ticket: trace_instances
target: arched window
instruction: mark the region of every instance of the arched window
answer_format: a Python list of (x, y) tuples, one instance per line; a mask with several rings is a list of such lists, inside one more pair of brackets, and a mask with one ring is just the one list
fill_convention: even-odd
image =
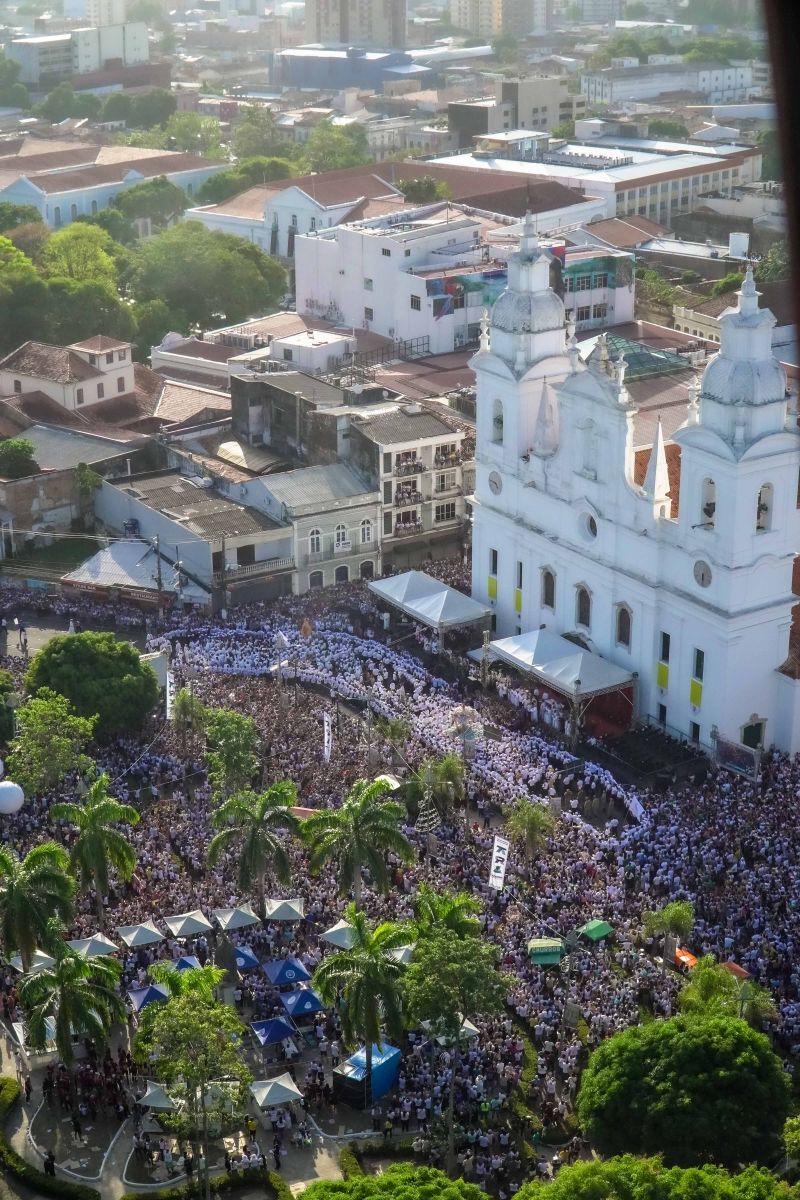
[(588, 420), (582, 428), (582, 461), (581, 470), (583, 474), (590, 478), (598, 478), (598, 457), (596, 427), (594, 421)]
[(758, 496), (756, 519), (756, 531), (768, 531), (771, 527), (774, 493), (772, 484), (766, 483), (761, 486)]
[(622, 604), (617, 607), (616, 614), (616, 640), (617, 644), (630, 648), (631, 644), (632, 624), (632, 618), (630, 609), (626, 605)]
[(338, 547), (345, 545), (348, 541), (347, 534), (347, 526), (339, 522), (335, 529), (335, 546)]
[(98, 211), (98, 205), (96, 200), (92, 200), (91, 205), (91, 215), (96, 215)]
[(309, 574), (309, 588), (313, 590), (321, 588), (324, 586), (323, 573), (322, 571), (315, 571)]
[(322, 534), (320, 530), (315, 528), (310, 531), (309, 536), (309, 552), (313, 554), (317, 554), (321, 552), (322, 544)]
[(541, 601), (542, 606), (554, 610), (555, 606), (556, 581), (554, 573), (548, 569), (542, 570), (542, 577), (541, 592), (542, 596)]
[(361, 520), (361, 544), (366, 545), (372, 543), (373, 537), (373, 528), (371, 520), (367, 519)]
[(591, 626), (591, 595), (587, 588), (583, 586), (579, 586), (576, 591), (576, 625), (589, 629)]
[(78, 209), (77, 204), (72, 203), (71, 208), (71, 220), (76, 220), (78, 216)]
[(709, 529), (713, 529), (715, 525), (716, 501), (716, 487), (715, 483), (712, 479), (708, 478), (703, 481), (701, 493), (701, 512), (698, 524), (703, 526)]
[(362, 579), (372, 579), (374, 576), (374, 564), (372, 560), (368, 560), (361, 563), (360, 570), (360, 575)]
[(61, 210), (60, 206), (54, 206), (54, 227), (59, 228), (62, 223)]
[(504, 434), (504, 421), (502, 400), (495, 399), (493, 403), (491, 439), (493, 443), (502, 445)]
[(349, 580), (349, 567), (346, 565), (336, 567), (335, 574), (335, 584), (347, 583)]

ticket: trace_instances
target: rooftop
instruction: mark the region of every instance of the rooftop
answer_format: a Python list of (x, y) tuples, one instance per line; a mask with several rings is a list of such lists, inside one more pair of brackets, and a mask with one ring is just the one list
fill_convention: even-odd
[[(566, 165), (563, 161), (558, 163), (535, 162), (501, 157), (476, 156), (469, 152), (433, 160), (434, 165), (447, 164), (456, 167), (493, 172), (500, 171), (537, 178), (545, 178), (556, 182), (573, 180), (577, 177), (589, 184), (593, 181), (597, 183), (627, 183), (635, 179), (677, 175), (682, 171), (712, 171), (727, 166), (726, 160), (694, 152), (665, 156), (633, 152), (625, 157), (635, 159), (623, 165), (615, 165), (613, 157), (609, 157), (608, 165), (598, 169), (582, 166), (578, 160), (574, 165)], [(578, 144), (565, 147), (561, 153), (572, 153), (577, 156), (591, 154), (596, 148)]]
[(356, 421), (354, 424), (366, 438), (380, 445), (410, 442), (431, 438), (455, 437), (456, 432), (455, 428), (427, 410), (414, 405), (406, 405), (383, 415)]
[(340, 502), (355, 499), (366, 501), (379, 498), (378, 492), (366, 485), (349, 466), (339, 463), (329, 465), (313, 466), (270, 476), (264, 480), (264, 486), (275, 498), (289, 510), (324, 511)]
[(103, 462), (112, 458), (131, 453), (132, 447), (130, 440), (115, 440), (109, 437), (81, 431), (39, 424), (35, 424), (24, 430), (24, 437), (34, 445), (33, 457), (42, 471), (74, 469), (80, 463), (92, 464)]
[(175, 521), (199, 537), (214, 539), (225, 535), (233, 538), (261, 533), (280, 528), (280, 524), (254, 509), (240, 505), (216, 492), (175, 472), (165, 472), (156, 475), (115, 484), (118, 488)]
[(623, 218), (612, 218), (591, 222), (585, 228), (588, 233), (619, 249), (630, 249), (638, 246), (649, 239), (666, 237), (669, 233), (668, 229), (645, 217), (639, 216), (631, 216)]
[(28, 341), (0, 360), (0, 370), (57, 383), (65, 384), (83, 381), (102, 377), (102, 373), (92, 366), (75, 351), (67, 347), (55, 346), (40, 342)]
[[(116, 587), (142, 589), (157, 591), (159, 586), (157, 557), (155, 550), (148, 544), (140, 541), (119, 540), (102, 549), (88, 559), (80, 566), (63, 577), (63, 583), (79, 587)], [(169, 593), (177, 591), (174, 574), (162, 556), (161, 591)], [(183, 589), (199, 599), (203, 594), (195, 584)]]

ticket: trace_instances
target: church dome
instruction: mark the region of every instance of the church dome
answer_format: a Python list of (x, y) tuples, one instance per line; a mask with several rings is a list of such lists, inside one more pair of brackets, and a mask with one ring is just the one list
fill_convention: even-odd
[(511, 333), (535, 333), (563, 329), (565, 324), (565, 309), (563, 303), (556, 293), (549, 289), (533, 292), (519, 292), (508, 289), (499, 296), (492, 309), (491, 320), (492, 328)]
[(773, 358), (756, 361), (743, 361), (728, 358), (719, 353), (706, 367), (702, 381), (702, 394), (728, 404), (745, 404), (758, 405), (778, 401), (784, 397), (786, 386), (785, 372), (778, 361)]

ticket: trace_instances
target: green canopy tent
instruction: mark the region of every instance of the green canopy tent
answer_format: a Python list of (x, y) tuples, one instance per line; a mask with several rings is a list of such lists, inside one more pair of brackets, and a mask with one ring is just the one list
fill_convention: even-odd
[(593, 942), (597, 942), (613, 933), (613, 928), (609, 923), (603, 920), (594, 919), (583, 925), (578, 931), (578, 933)]
[(528, 953), (530, 961), (534, 964), (539, 966), (558, 965), (564, 953), (564, 945), (561, 939), (555, 938), (534, 938), (528, 944)]

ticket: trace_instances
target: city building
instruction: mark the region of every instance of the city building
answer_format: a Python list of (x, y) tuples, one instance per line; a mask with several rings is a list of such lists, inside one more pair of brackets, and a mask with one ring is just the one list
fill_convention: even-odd
[(450, 0), (450, 8), (449, 12), (451, 24), (459, 30), (466, 32), (473, 36), (490, 40), (503, 30), (503, 0)]
[(406, 0), (305, 0), (305, 40), (326, 45), (365, 46), (383, 49), (402, 49), (406, 46), (408, 16)]
[(126, 22), (126, 0), (85, 0), (85, 16), (89, 25), (97, 27), (104, 26), (124, 26)]
[(501, 132), (515, 127), (515, 111), (512, 103), (506, 103), (490, 97), (449, 102), (447, 111), (448, 128), (455, 142), (455, 149), (471, 148), (476, 137)]
[[(796, 336), (794, 306), (794, 298), (788, 281), (774, 281), (760, 285), (762, 303), (775, 317), (775, 325), (772, 331), (772, 351), (782, 362), (796, 362)], [(721, 318), (728, 310), (736, 307), (736, 293), (732, 291), (699, 302), (692, 307), (675, 305), (673, 309), (674, 328), (698, 337), (719, 343), (721, 338)]]
[(502, 32), (507, 35), (524, 39), (532, 35), (539, 35), (547, 32), (553, 27), (553, 0), (502, 0)]
[(761, 307), (750, 270), (739, 293), (737, 306), (720, 317), (720, 350), (684, 393), (684, 421), (666, 437), (657, 413), (649, 413), (651, 449), (645, 464), (635, 452), (635, 429), (642, 416), (628, 386), (626, 357), (612, 357), (608, 338), (602, 334), (586, 360), (565, 328), (565, 306), (550, 286), (550, 264), (529, 224), (517, 255), (509, 263), (509, 287), (496, 302), (472, 363), (477, 380), (476, 483), (473, 524), (473, 593), (492, 606), (499, 636), (536, 635), (536, 630), (565, 636), (591, 653), (593, 663), (614, 665), (628, 684), (636, 718), (653, 720), (707, 746), (719, 737), (754, 747), (774, 745), (793, 753), (800, 748), (800, 688), (789, 663), (789, 636), (795, 597), (791, 584), (799, 534), (796, 499), (800, 457), (800, 430), (787, 411), (786, 375), (771, 351), (773, 316)]
[[(126, 67), (147, 63), (149, 59), (149, 43), (146, 23), (140, 21), (121, 24), (107, 24), (77, 29), (64, 33), (11, 39), (5, 50), (6, 55), (19, 65), (21, 82), (38, 89), (46, 90), (62, 80), (99, 71), (110, 61)], [(107, 4), (112, 0), (102, 0)]]
[(581, 120), (586, 114), (587, 97), (570, 92), (570, 79), (565, 76), (550, 76), (543, 75), (514, 79), (504, 79), (496, 83), (496, 93), (498, 101), (513, 105), (514, 123), (510, 128), (538, 130), (550, 132), (567, 122)]
[[(519, 230), (508, 218), (480, 216), (449, 202), (409, 211), (401, 223), (390, 219), (343, 224), (329, 231), (298, 237), (294, 246), (297, 312), (333, 320), (340, 326), (361, 326), (385, 337), (411, 355), (446, 354), (477, 342), (482, 312), (506, 287), (506, 259)], [(582, 330), (628, 321), (634, 316), (633, 256), (617, 250), (565, 249), (562, 242), (557, 258), (574, 319)], [(548, 226), (539, 213), (535, 222)]]
[(272, 82), (288, 88), (337, 91), (351, 86), (381, 94), (385, 84), (406, 80), (417, 80), (424, 88), (432, 77), (432, 70), (427, 64), (415, 61), (411, 55), (400, 50), (370, 50), (352, 46), (340, 47), (316, 45), (282, 48), (274, 53)]
[(516, 130), (476, 139), (472, 151), (433, 159), (434, 164), (453, 170), (467, 167), (490, 172), (516, 173), (528, 179), (549, 180), (603, 199), (608, 217), (644, 216), (669, 227), (673, 214), (690, 212), (704, 203), (703, 193), (732, 190), (760, 179), (762, 155), (758, 146), (717, 146), (693, 145), (664, 150), (651, 143), (623, 148), (593, 144), (589, 146), (552, 138), (547, 133)]
[(616, 105), (626, 102), (655, 100), (662, 96), (678, 93), (686, 93), (703, 97), (707, 104), (719, 104), (747, 100), (754, 85), (752, 65), (748, 64), (733, 66), (717, 63), (688, 63), (684, 62), (623, 67), (610, 67), (583, 73), (580, 77), (580, 87), (590, 104)]

